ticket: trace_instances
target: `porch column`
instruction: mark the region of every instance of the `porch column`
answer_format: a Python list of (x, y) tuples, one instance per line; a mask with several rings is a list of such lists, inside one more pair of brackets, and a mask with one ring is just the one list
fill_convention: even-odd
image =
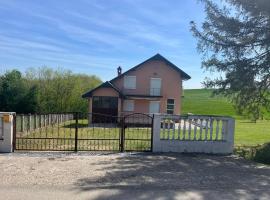
[(92, 122), (92, 98), (90, 98), (92, 97), (88, 98), (88, 124), (90, 125)]
[(122, 103), (122, 99), (120, 98), (118, 98), (118, 117), (120, 117), (121, 116), (122, 108), (121, 109)]

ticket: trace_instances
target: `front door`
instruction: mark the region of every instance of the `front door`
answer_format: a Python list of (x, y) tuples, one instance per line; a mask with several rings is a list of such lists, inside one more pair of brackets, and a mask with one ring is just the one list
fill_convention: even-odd
[(92, 103), (92, 107), (93, 119), (92, 118), (93, 123), (100, 123), (105, 122), (104, 119), (108, 119), (109, 120), (105, 120), (109, 122), (113, 119), (109, 116), (114, 116), (114, 120), (115, 118), (116, 120), (115, 116), (119, 115), (118, 114), (118, 97), (102, 96), (94, 96), (93, 99)]

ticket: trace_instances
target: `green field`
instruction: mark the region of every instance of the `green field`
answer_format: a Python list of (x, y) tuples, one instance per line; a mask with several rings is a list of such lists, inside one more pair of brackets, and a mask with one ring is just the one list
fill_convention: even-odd
[(192, 89), (188, 90), (185, 90), (184, 93), (182, 108), (182, 114), (191, 113), (195, 114), (218, 115), (232, 116), (236, 119), (235, 136), (235, 145), (253, 145), (262, 144), (270, 141), (270, 120), (258, 120), (256, 124), (247, 119), (241, 116), (237, 115), (231, 103), (223, 97), (212, 97), (211, 90), (203, 89)]

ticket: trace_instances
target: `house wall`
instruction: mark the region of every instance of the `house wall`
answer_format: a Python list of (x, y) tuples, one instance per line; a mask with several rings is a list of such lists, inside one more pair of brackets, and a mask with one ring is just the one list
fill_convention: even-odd
[(119, 95), (114, 89), (110, 88), (100, 88), (94, 91), (92, 96), (106, 96), (119, 97)]
[[(132, 112), (140, 113), (149, 113), (149, 105), (151, 100), (141, 99), (135, 99), (134, 102), (134, 110), (135, 111), (131, 112), (124, 111), (123, 103), (122, 106), (122, 111), (125, 113), (134, 113)], [(159, 100), (152, 100), (155, 101), (161, 101)]]
[[(125, 75), (136, 76), (136, 89), (124, 89), (124, 76), (120, 78), (113, 81), (112, 83), (118, 88), (125, 94), (133, 94), (150, 95), (150, 82), (151, 78), (161, 78), (161, 95), (163, 96), (160, 100), (160, 109), (161, 113), (166, 113), (167, 99), (170, 98), (176, 99), (175, 100), (174, 114), (181, 114), (181, 100), (182, 84), (182, 80), (180, 74), (176, 70), (169, 66), (163, 61), (149, 61), (141, 66)], [(150, 104), (148, 100), (142, 101), (144, 100), (135, 100), (137, 104), (142, 106), (135, 106), (134, 112), (142, 112), (147, 113), (149, 110), (149, 106), (145, 106)]]

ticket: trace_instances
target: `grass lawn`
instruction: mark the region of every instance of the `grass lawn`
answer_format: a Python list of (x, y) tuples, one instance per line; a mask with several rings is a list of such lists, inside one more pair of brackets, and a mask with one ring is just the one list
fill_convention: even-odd
[(211, 97), (211, 90), (201, 89), (193, 89), (189, 90), (185, 90), (184, 93), (182, 108), (182, 113), (187, 114), (185, 113), (203, 114), (210, 115), (208, 114), (231, 116), (236, 119), (235, 136), (235, 146), (242, 145), (253, 145), (262, 144), (270, 141), (270, 120), (258, 120), (257, 123), (252, 123), (249, 119), (245, 119), (241, 116), (237, 115), (231, 103), (227, 101), (224, 97)]

